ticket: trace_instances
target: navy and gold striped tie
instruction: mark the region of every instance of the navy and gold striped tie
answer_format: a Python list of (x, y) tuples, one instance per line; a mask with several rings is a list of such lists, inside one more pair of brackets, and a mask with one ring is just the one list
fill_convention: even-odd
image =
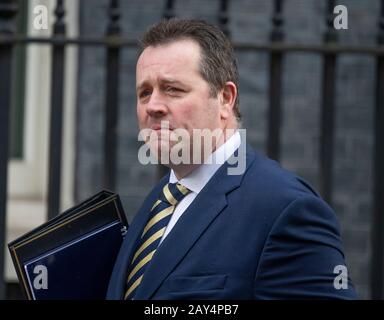
[(126, 289), (124, 299), (132, 299), (136, 290), (142, 281), (145, 270), (155, 253), (177, 204), (190, 192), (187, 188), (178, 183), (169, 183), (164, 186), (159, 198), (153, 205), (149, 219), (142, 233), (141, 238), (138, 242), (135, 253), (133, 257), (129, 268)]

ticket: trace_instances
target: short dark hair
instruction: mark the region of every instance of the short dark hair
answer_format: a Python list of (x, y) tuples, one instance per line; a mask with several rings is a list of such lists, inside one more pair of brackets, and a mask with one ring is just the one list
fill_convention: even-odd
[[(217, 27), (204, 21), (198, 20), (190, 20), (174, 18), (168, 20), (164, 20), (150, 27), (144, 34), (139, 42), (140, 48), (139, 55), (148, 47), (166, 44), (184, 39), (190, 39), (196, 42), (201, 49), (200, 73), (210, 86), (212, 95), (215, 96), (224, 86), (227, 81), (231, 81), (239, 88), (239, 79), (237, 65), (232, 44), (226, 35)], [(234, 107), (234, 114), (239, 121), (241, 117), (239, 107), (239, 99), (237, 95)]]

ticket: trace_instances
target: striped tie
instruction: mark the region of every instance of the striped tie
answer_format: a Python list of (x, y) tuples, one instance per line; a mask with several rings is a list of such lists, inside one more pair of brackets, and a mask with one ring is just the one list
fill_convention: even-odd
[(185, 187), (178, 183), (169, 183), (164, 186), (159, 198), (153, 205), (148, 221), (142, 233), (141, 238), (138, 242), (137, 247), (129, 268), (126, 289), (124, 297), (125, 300), (132, 299), (138, 286), (141, 282), (146, 268), (153, 257), (169, 222), (176, 206), (190, 191)]

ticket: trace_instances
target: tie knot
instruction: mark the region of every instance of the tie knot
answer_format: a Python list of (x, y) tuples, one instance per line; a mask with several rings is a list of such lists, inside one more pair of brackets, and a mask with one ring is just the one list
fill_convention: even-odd
[(179, 183), (168, 183), (163, 187), (163, 191), (160, 200), (164, 202), (168, 203), (174, 206), (176, 206), (190, 191), (189, 189)]

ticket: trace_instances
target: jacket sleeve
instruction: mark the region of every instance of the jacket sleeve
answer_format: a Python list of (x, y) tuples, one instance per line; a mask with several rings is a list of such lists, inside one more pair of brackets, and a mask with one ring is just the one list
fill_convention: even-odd
[(256, 272), (254, 282), (254, 299), (352, 299), (357, 298), (355, 290), (349, 278), (340, 239), (339, 223), (333, 210), (320, 198), (310, 195), (305, 195), (295, 199), (285, 208), (276, 220), (267, 238)]

